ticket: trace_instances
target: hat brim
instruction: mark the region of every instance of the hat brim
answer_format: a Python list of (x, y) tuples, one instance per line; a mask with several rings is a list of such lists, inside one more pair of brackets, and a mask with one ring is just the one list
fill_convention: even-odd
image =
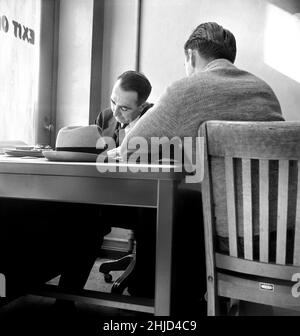
[(96, 162), (96, 161), (98, 154), (86, 153), (79, 152), (63, 151), (58, 151), (52, 150), (54, 151), (43, 151), (43, 154), (45, 158), (51, 161), (80, 162)]

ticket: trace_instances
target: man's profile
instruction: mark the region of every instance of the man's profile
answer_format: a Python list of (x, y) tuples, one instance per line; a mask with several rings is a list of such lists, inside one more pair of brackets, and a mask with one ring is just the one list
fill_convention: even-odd
[(135, 125), (140, 118), (142, 116), (154, 105), (147, 102), (147, 100), (151, 92), (152, 87), (149, 81), (145, 75), (136, 71), (131, 70), (125, 72), (118, 76), (117, 80), (112, 89), (110, 101), (110, 107), (99, 113), (95, 122), (100, 127), (102, 137), (112, 138), (115, 147), (106, 153), (110, 156), (118, 156), (119, 147), (121, 144), (124, 137)]

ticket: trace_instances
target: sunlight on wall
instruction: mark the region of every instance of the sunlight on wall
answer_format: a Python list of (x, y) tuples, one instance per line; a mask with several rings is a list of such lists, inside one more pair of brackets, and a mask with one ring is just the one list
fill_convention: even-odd
[(1, 0), (0, 7), (0, 67), (0, 91), (1, 95), (0, 104), (0, 140), (22, 140), (29, 144), (34, 144), (35, 129), (35, 119), (38, 84), (39, 59), (40, 1), (32, 0)]
[(264, 62), (271, 67), (292, 79), (300, 83), (300, 18), (299, 14), (293, 15), (271, 4), (268, 4), (267, 9), (267, 14), (265, 35), (264, 44)]

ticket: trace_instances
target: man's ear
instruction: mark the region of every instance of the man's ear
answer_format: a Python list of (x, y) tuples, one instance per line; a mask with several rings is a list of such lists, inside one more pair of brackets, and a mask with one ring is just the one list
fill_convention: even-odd
[(194, 50), (190, 49), (188, 49), (187, 52), (187, 61), (191, 63), (189, 64), (194, 68), (196, 63), (195, 52)]
[(191, 50), (190, 58), (191, 60), (191, 64), (194, 69), (196, 65), (196, 60), (195, 51), (193, 50)]

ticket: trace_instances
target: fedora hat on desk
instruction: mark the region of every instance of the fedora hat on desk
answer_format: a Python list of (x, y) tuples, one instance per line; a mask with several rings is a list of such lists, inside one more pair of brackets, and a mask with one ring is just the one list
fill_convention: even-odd
[(90, 125), (88, 126), (67, 126), (60, 129), (57, 135), (56, 142), (55, 150), (48, 151), (43, 151), (43, 155), (50, 161), (60, 161), (83, 162), (95, 162), (98, 156), (105, 148), (105, 144), (100, 141), (101, 137), (98, 125)]

